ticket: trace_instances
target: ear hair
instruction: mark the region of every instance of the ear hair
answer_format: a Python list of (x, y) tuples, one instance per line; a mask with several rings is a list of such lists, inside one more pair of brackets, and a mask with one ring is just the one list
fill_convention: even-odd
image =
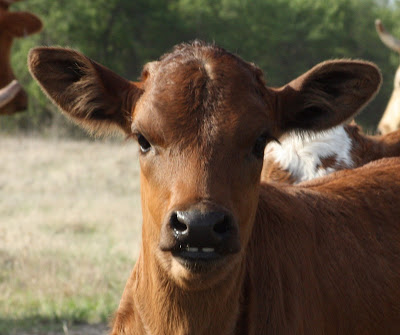
[(382, 77), (379, 69), (375, 64), (363, 61), (335, 60), (321, 63), (310, 70), (281, 89), (277, 91), (279, 98), (281, 111), (282, 127), (284, 131), (295, 129), (308, 130), (323, 130), (340, 124), (354, 117), (377, 93), (381, 85)]
[(94, 134), (107, 134), (122, 129), (127, 135), (130, 131), (131, 115), (131, 107), (137, 100), (142, 92), (135, 84), (128, 81), (117, 75), (108, 69), (73, 50), (60, 48), (37, 48), (31, 50), (28, 57), (29, 69), (34, 77), (51, 100), (57, 105), (74, 121)]

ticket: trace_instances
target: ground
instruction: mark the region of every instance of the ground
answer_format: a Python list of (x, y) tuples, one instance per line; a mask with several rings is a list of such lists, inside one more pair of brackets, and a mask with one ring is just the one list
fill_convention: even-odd
[[(47, 335), (106, 335), (108, 330), (107, 326), (104, 324), (98, 324), (94, 325), (77, 325), (70, 328), (64, 326), (62, 331), (48, 331), (44, 333)], [(44, 335), (43, 331), (37, 331), (31, 330), (33, 331), (19, 331), (10, 333), (10, 335)]]
[[(105, 334), (104, 326), (117, 307), (126, 281), (137, 257), (139, 248), (141, 219), (137, 151), (136, 144), (130, 141), (80, 141), (26, 137), (8, 137), (2, 136), (0, 143), (0, 334), (41, 334)], [(77, 324), (96, 324), (76, 330)]]

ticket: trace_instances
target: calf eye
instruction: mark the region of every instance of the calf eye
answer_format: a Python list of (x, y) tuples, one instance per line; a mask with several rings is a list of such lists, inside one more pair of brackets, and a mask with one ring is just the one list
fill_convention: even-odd
[(138, 142), (140, 147), (140, 149), (142, 153), (146, 153), (151, 149), (151, 145), (143, 135), (139, 134), (138, 133), (137, 138)]
[(266, 134), (262, 134), (264, 135), (259, 136), (256, 141), (253, 147), (252, 152), (255, 157), (259, 159), (263, 159), (264, 154), (264, 150), (268, 139), (271, 137)]

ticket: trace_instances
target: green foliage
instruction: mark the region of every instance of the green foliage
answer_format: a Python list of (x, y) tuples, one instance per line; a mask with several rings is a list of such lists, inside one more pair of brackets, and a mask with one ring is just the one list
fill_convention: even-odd
[(335, 58), (347, 58), (366, 59), (377, 63), (384, 75), (384, 84), (380, 94), (361, 116), (360, 121), (368, 128), (375, 128), (390, 96), (395, 69), (399, 62), (398, 56), (382, 45), (375, 31), (374, 22), (377, 17), (381, 18), (388, 29), (400, 38), (400, 1), (378, 0), (165, 0), (93, 0), (89, 1), (73, 0), (31, 0), (13, 5), (14, 10), (29, 10), (41, 17), (44, 23), (44, 29), (41, 33), (15, 42), (12, 61), (16, 74), (29, 93), (30, 105), (28, 112), (0, 119), (0, 130), (5, 131), (19, 130), (82, 135), (64, 119), (44, 96), (27, 71), (26, 58), (29, 49), (37, 45), (56, 45), (75, 48), (127, 78), (134, 80), (139, 76), (143, 64), (158, 57), (177, 43), (198, 38), (216, 43), (259, 65), (265, 72), (268, 83), (273, 86), (282, 85), (323, 60)]

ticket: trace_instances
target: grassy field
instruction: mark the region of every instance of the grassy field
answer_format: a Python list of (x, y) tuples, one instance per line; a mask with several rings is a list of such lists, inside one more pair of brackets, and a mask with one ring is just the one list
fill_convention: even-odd
[[(0, 137), (0, 334), (76, 334), (104, 334), (104, 325), (118, 305), (125, 282), (128, 278), (139, 250), (141, 221), (137, 151), (135, 143), (125, 142), (54, 140), (31, 137)], [(75, 328), (82, 323), (87, 325), (83, 328)], [(91, 327), (86, 324), (96, 324)]]

